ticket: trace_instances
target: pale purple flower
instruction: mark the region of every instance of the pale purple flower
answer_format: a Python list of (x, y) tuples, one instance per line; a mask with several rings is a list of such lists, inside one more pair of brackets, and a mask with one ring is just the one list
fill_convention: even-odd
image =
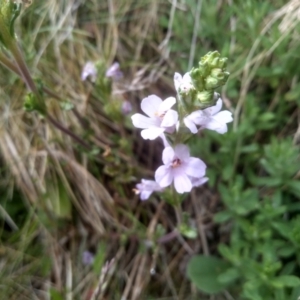
[(84, 81), (89, 77), (90, 77), (92, 82), (95, 82), (97, 78), (97, 69), (94, 63), (89, 61), (84, 66), (81, 75), (81, 80)]
[(205, 109), (196, 111), (184, 118), (184, 123), (190, 130), (194, 134), (198, 132), (197, 125), (201, 129), (207, 128), (208, 129), (213, 130), (221, 134), (227, 133), (227, 123), (232, 122), (233, 120), (231, 112), (226, 110), (220, 112), (222, 105), (222, 100), (223, 99), (219, 98), (215, 106), (210, 107)]
[(82, 261), (84, 265), (89, 265), (93, 264), (94, 260), (94, 256), (91, 252), (87, 251), (84, 251), (82, 255)]
[(190, 76), (189, 72), (185, 73), (184, 76), (176, 72), (175, 71), (174, 78), (174, 83), (177, 93), (187, 93), (192, 89), (194, 89), (194, 87), (191, 76)]
[(158, 192), (162, 191), (162, 187), (156, 182), (152, 180), (148, 180), (142, 179), (140, 183), (136, 185), (136, 189), (134, 189), (135, 193), (140, 195), (140, 199), (142, 200), (146, 200), (150, 197), (153, 192), (158, 191)]
[(126, 100), (124, 101), (123, 102), (121, 108), (121, 110), (122, 114), (127, 115), (132, 111), (132, 106), (130, 102)]
[(117, 80), (121, 79), (123, 76), (123, 74), (121, 70), (120, 71), (120, 66), (118, 62), (116, 62), (112, 64), (107, 70), (105, 76)]
[(165, 131), (170, 133), (174, 132), (175, 128), (178, 118), (178, 113), (170, 108), (176, 103), (176, 99), (173, 97), (169, 97), (163, 101), (158, 96), (154, 95), (150, 95), (142, 100), (141, 104), (141, 108), (144, 113), (150, 117), (147, 117), (139, 113), (135, 114), (131, 117), (134, 126), (138, 128), (142, 128), (141, 135), (144, 139), (148, 139), (153, 140), (159, 136)]
[(190, 192), (193, 186), (198, 186), (208, 180), (204, 177), (206, 169), (206, 166), (204, 162), (198, 158), (194, 157), (190, 157), (189, 149), (186, 145), (180, 144), (173, 149), (172, 147), (166, 147), (163, 152), (162, 158), (164, 165), (158, 168), (155, 173), (155, 179), (158, 184), (162, 187), (167, 187), (174, 181), (175, 190), (179, 193)]

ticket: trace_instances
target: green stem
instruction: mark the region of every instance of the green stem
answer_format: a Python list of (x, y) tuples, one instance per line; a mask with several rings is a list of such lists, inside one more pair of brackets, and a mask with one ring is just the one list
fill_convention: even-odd
[(172, 189), (174, 208), (176, 216), (177, 222), (177, 227), (179, 228), (182, 222), (182, 214), (181, 203), (179, 199), (178, 195), (175, 189), (174, 185), (172, 185)]

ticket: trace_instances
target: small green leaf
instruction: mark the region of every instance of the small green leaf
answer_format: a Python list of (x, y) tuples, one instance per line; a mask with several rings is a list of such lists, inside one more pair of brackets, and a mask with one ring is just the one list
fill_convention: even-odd
[(190, 280), (201, 290), (209, 294), (213, 294), (222, 291), (225, 287), (225, 285), (218, 281), (218, 276), (222, 273), (228, 268), (228, 264), (222, 260), (216, 257), (198, 255), (200, 256), (195, 256), (189, 261), (187, 270), (187, 274)]
[(217, 223), (222, 223), (227, 221), (232, 218), (232, 213), (229, 211), (224, 211), (217, 213), (214, 217), (214, 221)]
[(280, 276), (273, 280), (272, 281), (272, 285), (277, 288), (288, 287), (299, 287), (300, 285), (300, 278), (297, 277), (292, 275), (282, 275), (284, 276)]

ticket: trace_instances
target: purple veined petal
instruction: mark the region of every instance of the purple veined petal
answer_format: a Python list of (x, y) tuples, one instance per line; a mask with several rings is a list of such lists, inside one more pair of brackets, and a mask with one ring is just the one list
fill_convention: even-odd
[(150, 117), (153, 118), (157, 118), (160, 105), (162, 102), (162, 101), (158, 96), (154, 95), (150, 95), (142, 100), (141, 105), (141, 107), (142, 111)]
[(222, 100), (220, 97), (217, 101), (215, 106), (209, 107), (205, 109), (204, 108), (204, 112), (210, 116), (212, 116), (219, 112), (221, 110), (222, 106), (223, 102), (222, 104)]
[(175, 156), (175, 153), (172, 147), (166, 147), (163, 151), (162, 156), (162, 160), (164, 164), (164, 165), (168, 165), (171, 164)]
[(210, 120), (210, 116), (202, 110), (197, 110), (199, 111), (196, 111), (187, 116), (188, 119), (197, 125), (205, 126), (204, 125)]
[(197, 187), (202, 185), (208, 181), (210, 179), (207, 177), (203, 177), (201, 178), (190, 178), (192, 183), (193, 187)]
[(192, 188), (192, 184), (191, 181), (186, 174), (177, 172), (179, 174), (175, 174), (174, 179), (174, 185), (177, 192), (181, 194), (185, 192), (190, 192)]
[(141, 131), (141, 136), (145, 139), (153, 140), (160, 136), (164, 131), (164, 128), (156, 127), (152, 127), (145, 129)]
[(189, 117), (185, 117), (183, 120), (186, 127), (194, 134), (195, 134), (199, 131), (198, 130), (195, 124)]
[(163, 119), (160, 126), (163, 127), (169, 127), (173, 126), (177, 123), (178, 119), (178, 113), (174, 110), (168, 110)]
[(156, 170), (155, 175), (155, 179), (158, 184), (162, 187), (166, 187), (170, 185), (172, 183), (173, 179), (173, 174), (171, 168), (169, 168), (165, 166), (161, 166)]
[(167, 98), (160, 104), (158, 112), (160, 115), (171, 109), (171, 108), (176, 102), (176, 98), (174, 97), (169, 97)]
[(213, 118), (212, 117), (209, 123), (205, 124), (204, 128), (212, 130), (217, 132), (221, 134), (223, 134), (227, 132), (227, 127), (226, 123), (221, 123)]
[(224, 110), (226, 111), (222, 111), (218, 113), (213, 116), (213, 119), (217, 120), (221, 123), (228, 123), (233, 121), (232, 113), (230, 111)]
[(185, 166), (185, 173), (191, 177), (200, 178), (204, 176), (206, 171), (206, 165), (203, 161), (198, 158), (192, 157), (191, 156)]
[(159, 120), (153, 119), (152, 119), (141, 114), (138, 113), (131, 116), (131, 117), (133, 125), (137, 128), (143, 128), (141, 129), (152, 127), (159, 127), (160, 125), (160, 124)]
[(174, 85), (177, 92), (178, 92), (178, 90), (182, 81), (182, 75), (176, 72), (175, 71), (174, 78)]
[(178, 158), (182, 161), (184, 161), (189, 160), (190, 156), (190, 154), (188, 146), (181, 144), (177, 144), (179, 145), (176, 145), (174, 149), (175, 155)]

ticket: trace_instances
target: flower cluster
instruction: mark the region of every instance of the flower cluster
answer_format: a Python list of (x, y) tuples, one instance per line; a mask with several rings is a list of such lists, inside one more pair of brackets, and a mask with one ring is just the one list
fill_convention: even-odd
[[(206, 169), (206, 164), (200, 159), (196, 157), (191, 157), (188, 146), (183, 143), (188, 139), (189, 135), (196, 134), (201, 130), (206, 129), (212, 130), (222, 134), (227, 132), (227, 124), (233, 120), (232, 115), (230, 111), (221, 111), (222, 105), (222, 100), (215, 89), (225, 84), (228, 78), (229, 74), (226, 70), (226, 58), (221, 58), (218, 51), (210, 52), (201, 59), (198, 67), (193, 69), (182, 76), (176, 72), (174, 76), (174, 83), (177, 94), (177, 97), (169, 97), (164, 100), (155, 95), (151, 95), (143, 99), (141, 103), (141, 109), (145, 115), (137, 113), (132, 116), (132, 122), (135, 127), (142, 129), (141, 136), (145, 139), (153, 140), (159, 137), (162, 139), (165, 147), (162, 154), (162, 159), (163, 165), (158, 168), (155, 173), (155, 181), (142, 179), (141, 183), (137, 184), (135, 192), (140, 195), (140, 200), (147, 200), (153, 192), (161, 192), (165, 188), (174, 184), (175, 191), (180, 194), (191, 191), (193, 187), (199, 186), (205, 183), (209, 178), (205, 177)], [(173, 108), (177, 103), (177, 110)]]

